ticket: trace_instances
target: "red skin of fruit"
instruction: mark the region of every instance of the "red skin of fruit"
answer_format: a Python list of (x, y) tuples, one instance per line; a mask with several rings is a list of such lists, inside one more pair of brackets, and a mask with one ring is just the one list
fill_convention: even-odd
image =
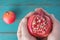
[(7, 24), (11, 24), (15, 21), (16, 17), (15, 13), (11, 11), (7, 11), (9, 12), (4, 13), (3, 17), (3, 21)]
[[(30, 16), (28, 18), (27, 28), (30, 34), (35, 37), (42, 38), (47, 37), (52, 30), (52, 21), (50, 17), (49, 15), (48, 17), (48, 15), (44, 13), (44, 11), (39, 12), (41, 13), (37, 12), (36, 12)], [(37, 20), (41, 20), (40, 24), (39, 22), (38, 24), (37, 21)], [(46, 24), (45, 25), (41, 23), (44, 23), (46, 20)], [(44, 21), (40, 18), (44, 18), (45, 20)], [(36, 22), (34, 25), (33, 26), (33, 22)], [(41, 28), (41, 24), (45, 26), (42, 26), (42, 28)], [(39, 19), (37, 19), (38, 16)], [(37, 26), (38, 25), (40, 26)], [(39, 29), (39, 27), (40, 27), (40, 28)], [(34, 29), (35, 28), (37, 29)], [(45, 29), (44, 30), (44, 28), (45, 28)], [(41, 30), (42, 30), (42, 31), (41, 32)]]

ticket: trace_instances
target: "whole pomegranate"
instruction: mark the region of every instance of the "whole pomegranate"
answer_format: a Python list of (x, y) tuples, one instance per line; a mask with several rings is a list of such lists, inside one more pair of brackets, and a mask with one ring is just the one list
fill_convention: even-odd
[(3, 21), (8, 24), (11, 24), (15, 21), (16, 17), (15, 13), (11, 11), (7, 11), (9, 12), (4, 13), (3, 17)]

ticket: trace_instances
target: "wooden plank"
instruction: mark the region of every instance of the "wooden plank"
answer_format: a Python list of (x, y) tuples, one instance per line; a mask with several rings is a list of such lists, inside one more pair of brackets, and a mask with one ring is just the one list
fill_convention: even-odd
[(8, 35), (7, 34), (11, 35), (9, 34), (15, 35), (18, 33), (16, 32), (0, 32), (0, 36), (2, 34)]
[(16, 35), (14, 34), (0, 34), (0, 40), (18, 40)]
[[(2, 5), (3, 6), (9, 6), (16, 5), (14, 6), (19, 5), (17, 6), (24, 5), (22, 6), (27, 5), (32, 5), (30, 4), (39, 5), (37, 4), (41, 5), (44, 4), (44, 5), (48, 4), (52, 5), (56, 4), (60, 4), (60, 0), (43, 0), (45, 1), (41, 0), (32, 0), (34, 1), (30, 0), (18, 0), (20, 1), (14, 0), (6, 0), (8, 1), (4, 0), (4, 1), (1, 0), (0, 3), (0, 7)], [(3, 4), (1, 4), (1, 3), (2, 3)]]

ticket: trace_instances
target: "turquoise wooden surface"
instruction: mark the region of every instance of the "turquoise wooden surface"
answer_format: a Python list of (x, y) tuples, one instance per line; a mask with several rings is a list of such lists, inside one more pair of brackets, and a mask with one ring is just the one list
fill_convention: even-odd
[[(45, 9), (48, 13), (53, 14), (54, 14), (56, 18), (60, 21), (60, 0), (0, 0), (0, 40), (17, 40), (17, 38), (16, 34), (19, 23), (22, 18), (28, 13), (32, 11), (34, 11), (35, 8), (41, 8)], [(14, 11), (17, 17), (16, 16), (16, 21), (12, 24), (8, 25), (3, 22), (2, 18), (3, 14), (7, 11), (10, 11), (8, 10), (13, 11)]]

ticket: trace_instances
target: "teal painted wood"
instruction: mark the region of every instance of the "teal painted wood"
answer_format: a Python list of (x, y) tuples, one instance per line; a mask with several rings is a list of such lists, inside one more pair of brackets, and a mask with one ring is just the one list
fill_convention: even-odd
[[(60, 21), (60, 0), (43, 0), (45, 1), (41, 0), (32, 0), (34, 1), (30, 0), (17, 0), (19, 1), (15, 0), (6, 0), (8, 1), (4, 0), (5, 1), (1, 0), (0, 1), (0, 40), (17, 40), (17, 38), (16, 34), (20, 20), (27, 14), (32, 11), (34, 11), (34, 9), (38, 8), (42, 8), (46, 10), (49, 14), (54, 14), (56, 18)], [(16, 16), (16, 21), (12, 24), (8, 25), (3, 22), (2, 18), (3, 14), (7, 11), (10, 11), (8, 10), (15, 12), (15, 13), (17, 17)]]
[(16, 35), (14, 34), (0, 34), (0, 40), (18, 40)]

